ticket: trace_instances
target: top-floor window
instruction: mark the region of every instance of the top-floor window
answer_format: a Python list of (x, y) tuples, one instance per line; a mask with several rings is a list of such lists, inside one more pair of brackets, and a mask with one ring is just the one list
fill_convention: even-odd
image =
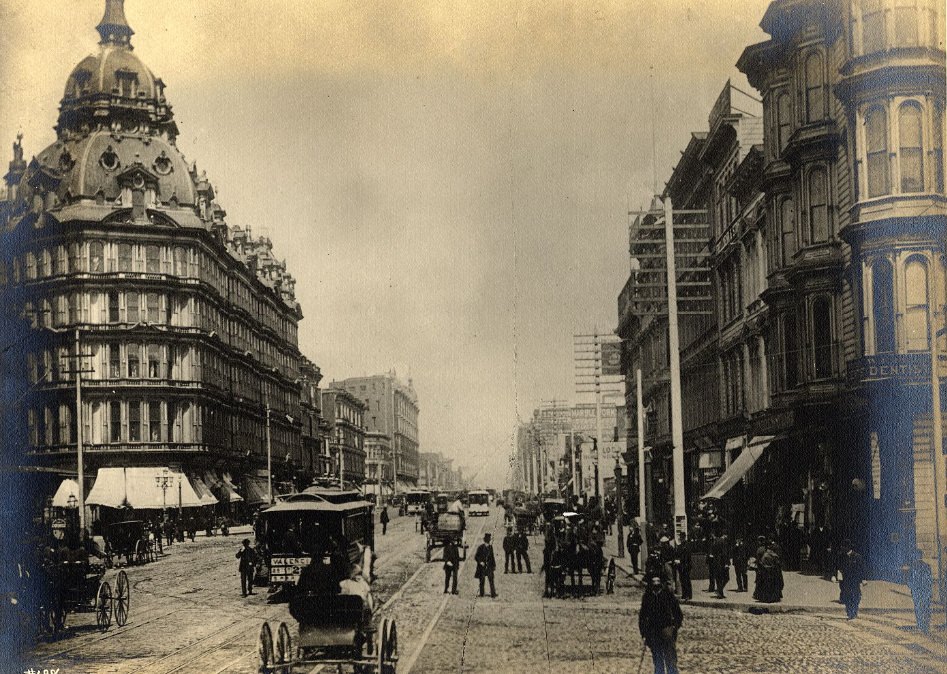
[(122, 272), (128, 272), (132, 271), (132, 248), (131, 244), (125, 243), (120, 243), (118, 246), (118, 270)]
[(923, 192), (924, 186), (922, 152), (922, 114), (920, 106), (914, 102), (906, 102), (899, 107), (899, 134), (900, 144), (899, 161), (901, 184), (902, 193)]
[(885, 195), (890, 192), (889, 161), (887, 146), (887, 117), (884, 109), (876, 106), (871, 108), (865, 118), (866, 136), (868, 198)]
[(156, 245), (148, 245), (145, 247), (146, 261), (146, 273), (160, 273), (160, 248)]
[(895, 42), (898, 47), (910, 47), (919, 45), (918, 22), (918, 10), (916, 6), (916, 0), (895, 0), (894, 18)]
[(815, 53), (810, 54), (805, 62), (805, 89), (806, 121), (811, 123), (823, 119), (825, 115), (825, 88), (823, 59), (820, 53)]
[(187, 252), (185, 248), (179, 247), (175, 247), (173, 250), (173, 254), (174, 274), (177, 276), (187, 276)]
[(864, 0), (862, 6), (862, 35), (863, 53), (871, 53), (883, 50), (885, 46), (885, 13), (884, 0)]
[(777, 128), (778, 150), (781, 153), (785, 148), (792, 130), (792, 111), (791, 106), (792, 100), (789, 93), (783, 92), (778, 95), (776, 101), (776, 118)]

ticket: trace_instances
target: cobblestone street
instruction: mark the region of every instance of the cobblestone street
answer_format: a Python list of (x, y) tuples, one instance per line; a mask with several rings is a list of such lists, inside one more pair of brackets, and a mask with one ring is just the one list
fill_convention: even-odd
[[(498, 599), (478, 598), (472, 560), (461, 564), (459, 596), (445, 595), (438, 550), (430, 564), (424, 564), (423, 540), (410, 517), (394, 518), (387, 536), (377, 538), (379, 561), (375, 589), (383, 605), (382, 613), (397, 620), (400, 648), (399, 672), (523, 672), (538, 668), (548, 672), (637, 672), (642, 653), (636, 620), (641, 593), (635, 582), (619, 573), (613, 596), (542, 600), (541, 538), (531, 537), (532, 574), (497, 574)], [(101, 632), (91, 627), (91, 616), (70, 616), (67, 637), (38, 647), (22, 668), (59, 668), (63, 674), (200, 672), (246, 674), (257, 670), (256, 641), (261, 622), (286, 621), (296, 633), (285, 602), (268, 603), (266, 594), (240, 599), (234, 554), (242, 534), (199, 540), (194, 543), (177, 544), (157, 563), (128, 569), (133, 588), (131, 615), (126, 627)], [(898, 630), (882, 616), (870, 616), (848, 623), (838, 615), (792, 614), (755, 615), (731, 609), (684, 607), (685, 620), (679, 643), (680, 666), (683, 672), (903, 672), (921, 674), (947, 671), (947, 661), (940, 661), (898, 639)], [(471, 522), (468, 530), (469, 560), (484, 531), (502, 534), (496, 516)], [(652, 672), (649, 654), (645, 653), (641, 672)], [(502, 563), (500, 540), (494, 544)]]

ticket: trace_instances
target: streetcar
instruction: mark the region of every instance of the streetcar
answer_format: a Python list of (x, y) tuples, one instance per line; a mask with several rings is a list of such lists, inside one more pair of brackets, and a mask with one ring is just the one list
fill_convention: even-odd
[(365, 501), (357, 491), (311, 488), (293, 495), (261, 512), (257, 525), (257, 547), (262, 563), (256, 583), (269, 586), (271, 592), (294, 589), (304, 568), (310, 565), (314, 559), (322, 560), (332, 554), (341, 554), (351, 565), (361, 564), (366, 574), (371, 574), (374, 544), (373, 505)]
[(430, 491), (422, 489), (413, 489), (405, 493), (406, 514), (411, 515), (417, 515), (423, 513), (428, 505), (432, 500), (432, 495)]
[(490, 493), (484, 490), (475, 490), (469, 492), (468, 496), (469, 500), (468, 512), (471, 517), (478, 516), (489, 516), (490, 512)]

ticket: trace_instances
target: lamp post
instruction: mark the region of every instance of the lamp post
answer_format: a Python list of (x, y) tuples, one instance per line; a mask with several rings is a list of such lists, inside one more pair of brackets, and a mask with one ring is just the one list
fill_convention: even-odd
[(273, 503), (272, 474), (272, 462), (271, 441), (270, 418), (270, 407), (268, 403), (266, 405), (266, 437), (267, 459), (268, 500), (269, 505)]
[(164, 468), (161, 475), (155, 477), (156, 486), (162, 490), (163, 496), (163, 512), (166, 516), (167, 507), (166, 498), (166, 493), (173, 480), (173, 476), (170, 475), (168, 469)]
[(620, 461), (620, 457), (616, 456), (614, 472), (616, 489), (616, 511), (617, 533), (618, 538), (617, 545), (619, 558), (624, 558), (623, 516), (622, 471)]

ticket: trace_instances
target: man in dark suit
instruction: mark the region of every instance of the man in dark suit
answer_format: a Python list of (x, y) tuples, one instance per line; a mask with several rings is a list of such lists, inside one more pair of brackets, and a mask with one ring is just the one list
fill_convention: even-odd
[(241, 581), (241, 588), (243, 597), (254, 594), (252, 590), (257, 559), (257, 553), (250, 545), (250, 539), (244, 539), (242, 542), (243, 547), (236, 553), (236, 558), (239, 559), (239, 570)]
[(526, 568), (526, 573), (531, 574), (531, 566), (528, 553), (529, 541), (526, 533), (521, 531), (514, 537), (514, 546), (516, 558), (517, 571), (521, 573), (524, 561)]
[(643, 596), (639, 616), (639, 631), (646, 645), (651, 648), (655, 674), (678, 674), (676, 646), (677, 635), (683, 621), (683, 615), (678, 601), (659, 576), (648, 577), (648, 588)]
[(516, 537), (511, 527), (508, 527), (502, 542), (502, 546), (505, 554), (505, 558), (504, 573), (516, 572), (514, 553)]
[(444, 593), (447, 593), (449, 584), (453, 584), (451, 590), (453, 594), (458, 594), (457, 584), (458, 578), (458, 570), (460, 562), (458, 546), (453, 539), (449, 539), (445, 545), (443, 555), (444, 562), (443, 567), (445, 573), (444, 586)]
[(857, 616), (861, 599), (861, 587), (866, 581), (866, 569), (862, 556), (855, 551), (850, 541), (846, 539), (842, 542), (841, 547), (844, 552), (840, 557), (838, 565), (837, 577), (840, 585), (840, 600), (846, 607), (848, 621), (852, 620)]
[(633, 523), (632, 528), (628, 533), (626, 545), (631, 562), (633, 566), (633, 572), (635, 576), (639, 573), (639, 560), (640, 548), (643, 542), (640, 529), (637, 525)]
[(675, 550), (675, 563), (680, 580), (681, 594), (681, 599), (687, 601), (692, 599), (692, 586), (690, 577), (692, 564), (692, 552), (690, 543), (685, 532), (679, 533), (679, 543)]
[(495, 589), (494, 574), (496, 566), (494, 552), (492, 546), (490, 533), (486, 533), (475, 554), (476, 568), (475, 576), (479, 581), (479, 596), (484, 597), (484, 580), (488, 578), (491, 592), (491, 597), (498, 597)]
[(714, 558), (716, 597), (720, 599), (725, 598), (724, 593), (724, 589), (729, 580), (730, 550), (726, 534), (722, 533), (715, 537), (711, 547)]

